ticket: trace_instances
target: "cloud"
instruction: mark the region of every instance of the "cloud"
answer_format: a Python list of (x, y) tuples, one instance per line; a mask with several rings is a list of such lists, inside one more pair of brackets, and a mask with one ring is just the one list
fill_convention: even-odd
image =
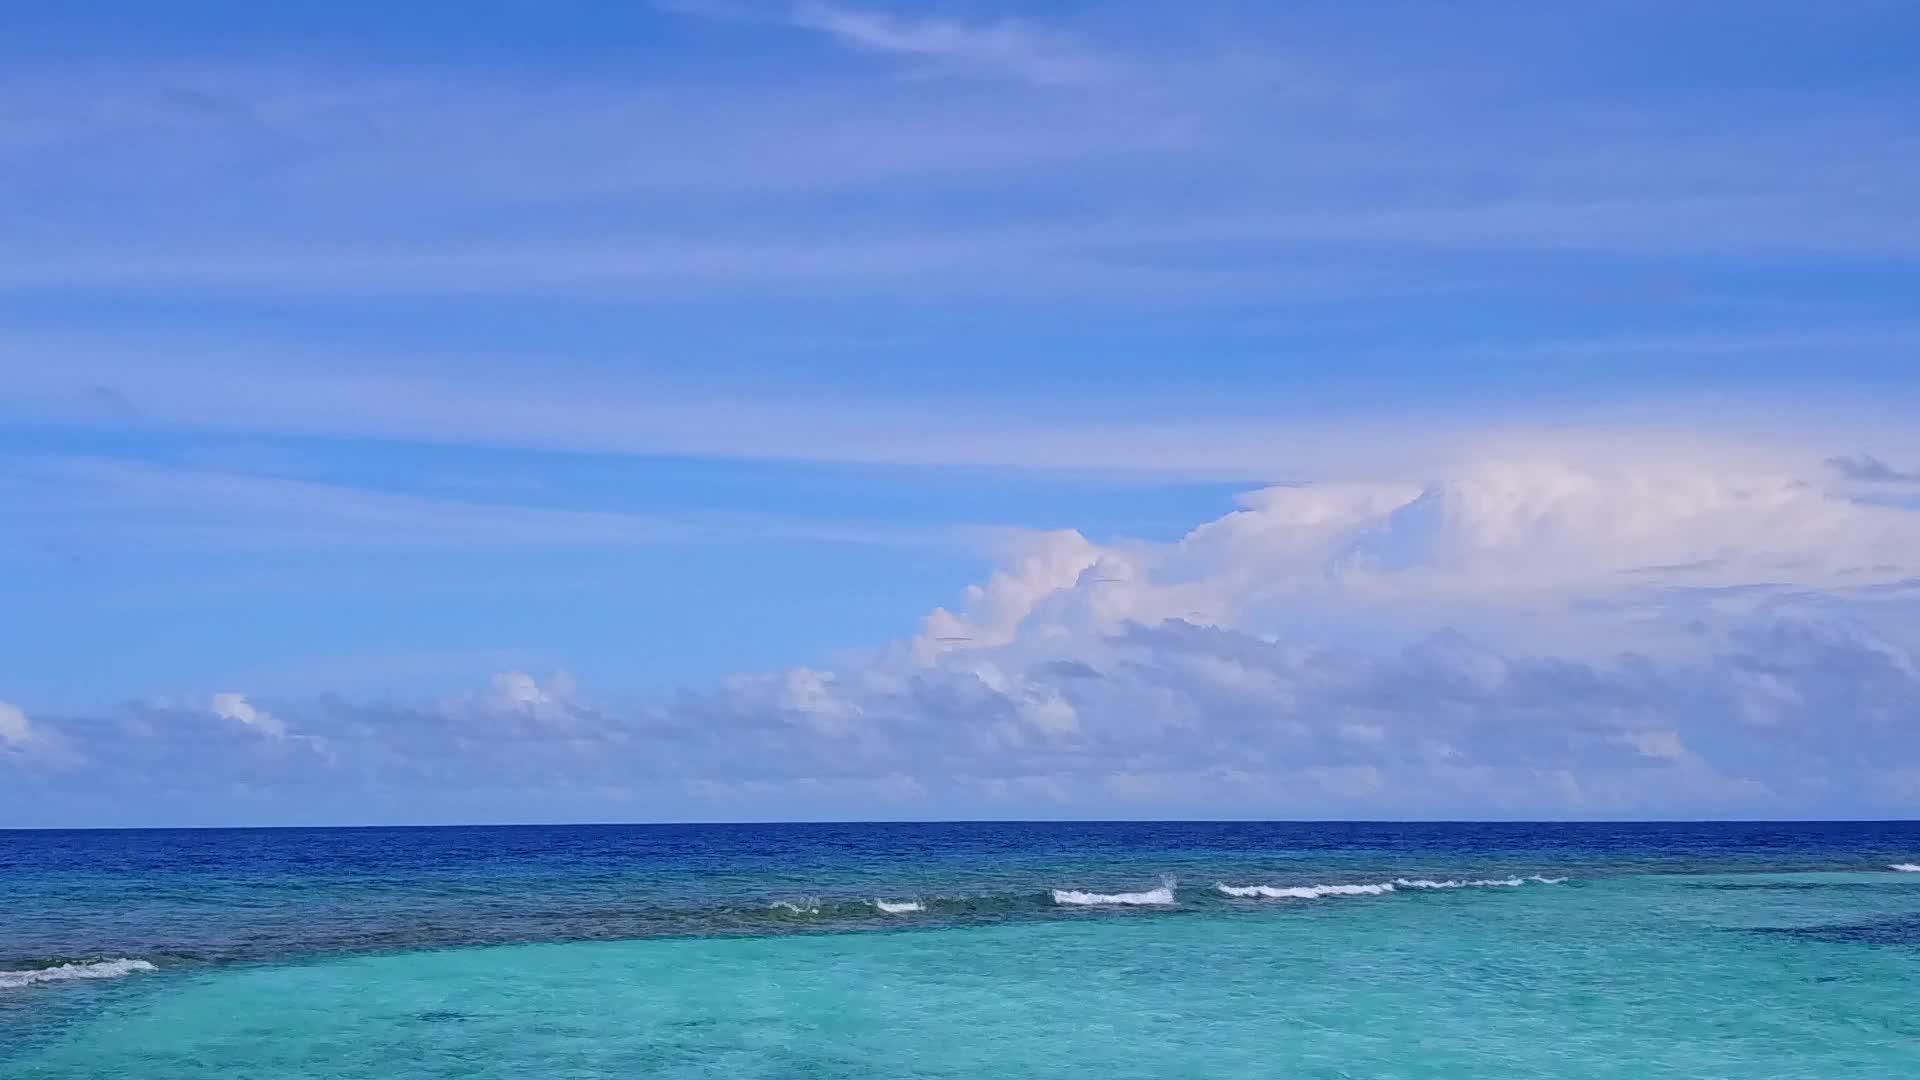
[(1658, 759), (1676, 759), (1686, 756), (1687, 750), (1679, 736), (1671, 730), (1654, 729), (1628, 732), (1623, 735), (1624, 740), (1646, 757)]
[[(357, 791), (367, 807), (411, 806), (412, 819), (441, 820), (482, 796), (494, 815), (548, 820), (623, 806), (642, 817), (1077, 815), (1350, 817), (1886, 814), (1910, 810), (1896, 765), (1920, 751), (1920, 737), (1907, 722), (1920, 706), (1913, 655), (1848, 624), (1759, 620), (1716, 634), (1713, 653), (1693, 660), (1622, 653), (1594, 663), (1494, 650), (1446, 633), (1378, 653), (1317, 648), (1171, 621), (1042, 650), (1096, 671), (1067, 674), (1059, 663), (1027, 663), (1011, 649), (925, 667), (869, 666), (745, 676), (655, 707), (562, 703), (540, 685), (505, 677), (488, 693), (422, 707), (325, 701), (297, 709), (302, 740), (245, 740), (242, 724), (202, 725), (178, 710), (129, 704), (117, 719), (61, 721), (61, 731), (88, 755), (90, 781), (116, 793), (111, 806), (77, 789), (65, 797), (99, 815), (117, 806), (179, 803), (241, 783), (302, 798), (299, 813), (341, 811)], [(1743, 677), (1760, 673), (1786, 692), (1763, 721), (1749, 714)], [(13, 819), (28, 811), (0, 800)]]
[(286, 735), (285, 726), (280, 720), (250, 703), (243, 694), (232, 692), (223, 692), (212, 695), (210, 707), (213, 714), (223, 719), (233, 721), (266, 735), (277, 738)]
[(524, 672), (514, 671), (497, 674), (493, 680), (494, 692), (498, 701), (505, 707), (517, 709), (534, 709), (555, 705), (560, 698), (553, 692), (542, 688), (534, 677)]
[(107, 538), (147, 550), (439, 549), (551, 546), (613, 547), (780, 537), (797, 542), (934, 546), (959, 543), (964, 531), (893, 529), (817, 523), (752, 514), (661, 516), (618, 511), (527, 505), (501, 498), (488, 501), (441, 493), (396, 491), (229, 469), (179, 467), (111, 458), (44, 455), (0, 460), (12, 483), (0, 486), (0, 499), (34, 501), (34, 530), (101, 543)]
[[(285, 269), (288, 246), (261, 243), (278, 238), (299, 249), (379, 246), (396, 255), (402, 238), (474, 239), (514, 232), (509, 223), (552, 219), (541, 207), (588, 200), (616, 205), (652, 244), (598, 244), (603, 239), (642, 240), (630, 227), (539, 230), (602, 275), (621, 258), (644, 275), (648, 251), (696, 271), (702, 242), (713, 244), (720, 263), (785, 247), (790, 260), (836, 233), (783, 214), (785, 244), (736, 218), (740, 211), (783, 196), (805, 211), (809, 197), (963, 177), (1068, 169), (1177, 145), (1181, 113), (1143, 101), (1128, 116), (1062, 95), (1017, 111), (929, 85), (910, 95), (864, 66), (824, 66), (794, 78), (732, 78), (683, 67), (679, 77), (613, 77), (570, 69), (508, 79), (474, 68), (257, 63), (204, 57), (171, 63), (130, 62), (107, 69), (47, 63), (0, 77), (0, 107), (24, 120), (0, 135), (0, 164), (26, 184), (76, 183), (98, 192), (140, 190), (157, 205), (189, 203), (205, 185), (218, 184), (223, 196), (188, 229), (130, 206), (77, 208), (60, 199), (35, 204), (122, 267), (164, 277), (164, 260), (182, 248), (224, 247), (241, 263)], [(114, 225), (142, 221), (153, 247), (128, 246)], [(428, 204), (463, 227), (434, 229), (417, 216)], [(443, 260), (485, 259), (474, 244), (441, 248)], [(236, 173), (231, 166), (248, 159), (274, 167)], [(539, 247), (519, 246), (520, 258), (538, 258)]]
[(0, 700), (0, 745), (14, 750), (23, 749), (35, 740), (35, 733), (27, 715), (17, 706)]
[(1920, 471), (1902, 471), (1873, 456), (1862, 453), (1856, 455), (1831, 457), (1826, 460), (1825, 465), (1847, 479), (1862, 482), (1908, 484), (1920, 483)]
[(452, 711), (491, 715), (564, 727), (587, 715), (578, 703), (575, 679), (570, 673), (563, 671), (554, 673), (543, 681), (523, 671), (506, 671), (492, 676), (490, 692), (477, 697), (455, 698), (444, 706)]
[[(1857, 503), (1795, 475), (1669, 460), (1661, 467), (1489, 460), (1426, 480), (1271, 487), (1174, 542), (1093, 541), (1069, 531), (1010, 538), (1003, 566), (952, 608), (931, 612), (920, 635), (809, 666), (737, 675), (654, 702), (599, 701), (567, 675), (501, 671), (481, 690), (419, 705), (327, 699), (278, 705), (272, 717), (238, 694), (217, 694), (210, 710), (136, 701), (112, 716), (37, 719), (67, 742), (115, 797), (187, 806), (243, 781), (262, 791), (301, 791), (303, 810), (446, 820), (493, 805), (493, 817), (1045, 816), (1518, 817), (1896, 815), (1912, 811), (1909, 762), (1920, 752), (1920, 667), (1912, 638), (1920, 597), (1893, 587), (1916, 575), (1916, 511)], [(110, 811), (76, 788), (48, 806)]]
[(1403, 301), (1443, 294), (1484, 299), (1555, 288), (1553, 278), (1524, 279), (1524, 266), (1539, 258), (1711, 259), (1738, 256), (1834, 261), (1910, 259), (1920, 255), (1920, 235), (1888, 229), (1877, 214), (1815, 211), (1797, 194), (1736, 205), (1698, 205), (1657, 198), (1599, 203), (1578, 197), (1426, 203), (1360, 211), (1305, 193), (1270, 209), (1234, 214), (1199, 205), (1179, 212), (1034, 221), (1020, 216), (860, 222), (822, 236), (814, 223), (796, 220), (743, 235), (690, 235), (666, 221), (594, 237), (532, 243), (517, 239), (352, 237), (322, 238), (270, 233), (163, 244), (96, 243), (17, 253), (0, 264), (0, 291), (159, 296), (379, 298), (658, 300), (720, 294), (762, 300), (786, 296), (915, 299), (935, 293), (956, 301), (1034, 304), (1073, 298), (1211, 310), (1257, 300), (1302, 305), (1360, 298)]
[[(485, 812), (488, 792), (613, 817), (694, 805), (972, 807), (1414, 812), (1450, 805), (1574, 814), (1664, 806), (1810, 807), (1896, 789), (1861, 752), (1898, 760), (1920, 592), (1907, 461), (1920, 460), (1910, 392), (1886, 380), (1915, 344), (1902, 277), (1920, 247), (1902, 88), (1841, 65), (1802, 65), (1784, 86), (1766, 56), (1741, 54), (1709, 79), (1620, 79), (1606, 47), (1659, 30), (1654, 18), (1570, 15), (1498, 42), (1393, 18), (1327, 21), (1296, 5), (1242, 6), (1220, 20), (1144, 6), (1004, 17), (833, 1), (679, 0), (673, 7), (736, 25), (666, 28), (675, 62), (624, 68), (557, 55), (502, 71), (452, 58), (128, 54), (109, 66), (54, 53), (0, 72), (0, 234), (0, 294), (48, 332), (0, 341), (0, 417), (71, 445), (158, 457), (270, 435), (332, 476), (71, 456), (0, 460), (0, 499), (30, 537), (0, 555), (118, 545), (133, 570), (189, 552), (325, 551), (306, 566), (430, 549), (621, 548), (714, 541), (947, 544), (950, 534), (646, 513), (549, 457), (578, 487), (519, 494), (382, 473), (398, 443), (887, 466), (1078, 470), (1255, 485), (1237, 509), (1175, 540), (1126, 538), (1053, 505), (1027, 514), (1046, 532), (990, 532), (999, 567), (899, 641), (633, 704), (522, 669), (524, 655), (473, 666), (474, 691), (425, 702), (190, 697), (70, 716), (23, 698), (5, 764), (23, 739), (84, 754), (105, 793), (305, 792), (356, 813), (407, 808), (357, 797), (422, 790), (443, 813)], [(166, 340), (181, 304), (230, 329), (273, 321), (289, 339)], [(955, 505), (942, 475), (925, 472), (921, 504)], [(1765, 16), (1779, 41), (1810, 14)], [(1582, 331), (1625, 325), (1667, 328), (1631, 338)], [(589, 790), (631, 802), (567, 804)]]
[(925, 62), (933, 73), (980, 74), (1012, 78), (1040, 85), (1078, 84), (1096, 80), (1108, 69), (1108, 63), (1029, 24), (1010, 18), (988, 23), (969, 23), (942, 17), (913, 18), (819, 2), (804, 2), (791, 9), (791, 25), (820, 32), (851, 48)]
[[(108, 381), (138, 400), (154, 430), (396, 440), (401, 442), (763, 460), (1095, 470), (1241, 482), (1313, 477), (1332, 479), (1402, 478), (1423, 468), (1451, 468), (1491, 457), (1631, 460), (1650, 467), (1665, 457), (1774, 471), (1801, 469), (1849, 441), (1870, 436), (1893, 451), (1920, 455), (1920, 437), (1905, 417), (1917, 404), (1912, 393), (1799, 393), (1789, 402), (1764, 388), (1669, 393), (1610, 402), (1484, 401), (1470, 411), (1435, 408), (1411, 388), (1375, 380), (1325, 386), (1327, 401), (1285, 385), (1157, 386), (1146, 402), (1126, 393), (1122, 383), (1008, 382), (989, 389), (954, 373), (928, 372), (929, 387), (769, 388), (761, 381), (705, 380), (647, 362), (593, 367), (559, 351), (486, 356), (315, 347), (286, 341), (20, 336), (0, 339), (0, 417), (92, 428), (100, 417), (74, 407), (83, 386)], [(1712, 348), (1712, 341), (1693, 339), (1555, 341), (1488, 352), (1462, 347), (1445, 355), (1449, 363), (1547, 363), (1570, 350), (1631, 360)], [(1787, 335), (1785, 351), (1895, 349), (1903, 339)], [(113, 476), (68, 460), (84, 485), (134, 483), (128, 468)], [(314, 491), (314, 506), (337, 505), (340, 492)], [(627, 514), (618, 527), (637, 534), (648, 521)], [(1765, 351), (1765, 340), (1741, 338), (1747, 350)]]
[[(754, 35), (722, 35), (707, 60), (622, 79), (569, 67), (506, 79), (478, 69), (199, 62), (35, 65), (0, 79), (0, 111), (23, 119), (0, 137), (0, 167), (26, 190), (85, 192), (86, 198), (42, 199), (0, 266), (0, 290), (154, 296), (509, 297), (519, 304), (720, 292), (1025, 300), (1069, 297), (1214, 307), (1319, 294), (1536, 296), (1555, 282), (1587, 295), (1616, 279), (1584, 262), (1570, 287), (1553, 255), (1655, 260), (1625, 276), (1681, 275), (1707, 300), (1721, 299), (1724, 255), (1885, 263), (1920, 251), (1906, 186), (1857, 184), (1854, 176), (1911, 176), (1912, 145), (1884, 127), (1891, 102), (1855, 84), (1829, 96), (1765, 102), (1765, 132), (1733, 122), (1764, 107), (1741, 97), (1593, 104), (1576, 64), (1514, 70), (1533, 106), (1491, 109), (1482, 87), (1435, 64), (1408, 71), (1400, 49), (1357, 50), (1324, 75), (1304, 60), (1314, 47), (1256, 19), (1225, 48), (1185, 39), (1195, 20), (1168, 19), (1130, 52), (1070, 38), (1053, 23), (905, 15), (829, 3), (806, 3), (774, 18), (925, 74), (986, 76), (993, 84), (885, 78), (896, 68), (817, 58), (792, 70), (730, 53)], [(1807, 170), (1808, 159), (1846, 161), (1846, 170)]]
[[(1255, 629), (1273, 622), (1364, 617), (1402, 627), (1507, 611), (1555, 611), (1565, 616), (1583, 602), (1621, 610), (1636, 602), (1653, 610), (1699, 600), (1708, 590), (1751, 590), (1754, 595), (1847, 591), (1920, 579), (1920, 509), (1856, 501), (1795, 474), (1682, 461), (1595, 463), (1541, 457), (1492, 459), (1441, 469), (1430, 480), (1302, 484), (1267, 488), (1243, 496), (1243, 509), (1197, 527), (1176, 543), (1095, 545), (1073, 531), (1027, 537), (1011, 564), (969, 592), (959, 613), (938, 609), (928, 617), (914, 648), (920, 657), (1174, 621)], [(1639, 625), (1623, 632), (1645, 635), (1659, 627)]]

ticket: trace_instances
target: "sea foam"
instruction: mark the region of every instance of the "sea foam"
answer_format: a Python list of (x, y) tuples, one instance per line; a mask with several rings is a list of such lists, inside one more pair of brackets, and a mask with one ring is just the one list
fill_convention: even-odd
[(884, 913), (891, 914), (902, 914), (923, 912), (926, 908), (919, 900), (891, 901), (876, 898), (873, 902), (875, 908)]
[(1567, 878), (1532, 875), (1524, 878), (1518, 877), (1491, 879), (1448, 879), (1444, 880), (1399, 878), (1389, 882), (1353, 884), (1319, 884), (1300, 886), (1280, 886), (1256, 885), (1236, 886), (1220, 883), (1215, 887), (1224, 895), (1237, 898), (1290, 899), (1317, 899), (1325, 897), (1378, 896), (1401, 890), (1440, 890), (1495, 887), (1519, 887), (1530, 882), (1544, 884), (1562, 884)]
[[(1528, 879), (1516, 877), (1494, 879), (1474, 879), (1466, 880), (1454, 879), (1442, 880), (1420, 879), (1396, 879), (1395, 884), (1402, 888), (1438, 890), (1469, 888), (1502, 887), (1506, 888), (1519, 887), (1527, 883)], [(1563, 879), (1550, 880), (1536, 876), (1532, 879), (1545, 883), (1557, 883)]]
[(1329, 896), (1373, 896), (1396, 891), (1392, 883), (1316, 885), (1283, 887), (1263, 885), (1233, 886), (1222, 883), (1217, 885), (1217, 889), (1225, 895), (1238, 898), (1295, 899), (1316, 899)]
[(1176, 903), (1175, 882), (1172, 878), (1164, 878), (1159, 888), (1138, 892), (1116, 893), (1098, 893), (1079, 890), (1051, 889), (1052, 900), (1056, 905), (1077, 906), (1164, 906)]
[(1897, 872), (1920, 873), (1920, 864), (1910, 863), (1899, 863), (1890, 865), (1889, 869)]
[(120, 978), (136, 972), (155, 971), (155, 965), (143, 959), (117, 958), (87, 963), (68, 963), (37, 969), (14, 971), (0, 971), (0, 989), (16, 989), (38, 984), (78, 980)]

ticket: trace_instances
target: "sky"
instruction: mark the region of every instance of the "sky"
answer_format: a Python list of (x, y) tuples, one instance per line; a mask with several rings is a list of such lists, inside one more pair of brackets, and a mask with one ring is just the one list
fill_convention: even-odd
[(943, 818), (1910, 818), (1920, 811), (1920, 153), (1920, 10), (1905, 2), (1654, 4), (754, 2), (94, 3), (0, 10), (0, 827)]

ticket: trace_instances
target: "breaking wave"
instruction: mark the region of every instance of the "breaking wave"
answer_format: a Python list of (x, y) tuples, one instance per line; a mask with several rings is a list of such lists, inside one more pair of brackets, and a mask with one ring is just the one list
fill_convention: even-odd
[(1098, 893), (1080, 890), (1051, 889), (1051, 896), (1054, 904), (1068, 906), (1165, 906), (1176, 904), (1175, 880), (1170, 878), (1163, 878), (1160, 886), (1154, 889), (1137, 892), (1113, 893)]
[(65, 963), (37, 969), (13, 971), (0, 971), (0, 989), (16, 989), (39, 984), (70, 981), (120, 978), (138, 972), (156, 971), (155, 965), (143, 959), (131, 958), (116, 958), (86, 963)]
[[(749, 934), (813, 933), (945, 924), (969, 925), (1106, 910), (1139, 913), (1222, 909), (1259, 901), (1302, 901), (1346, 897), (1376, 897), (1397, 892), (1519, 886), (1530, 882), (1554, 884), (1567, 879), (1535, 875), (1527, 878), (1383, 879), (1370, 882), (1298, 884), (1217, 884), (1214, 888), (1181, 894), (1173, 876), (1162, 877), (1158, 886), (1134, 891), (1095, 891), (1083, 888), (1049, 888), (1044, 885), (953, 895), (899, 891), (891, 899), (884, 894), (758, 896), (710, 907), (597, 906), (567, 913), (569, 918), (531, 928), (516, 922), (497, 934), (436, 933), (344, 935), (327, 939), (317, 951), (353, 953), (458, 945)], [(144, 951), (152, 960), (102, 955), (14, 957), (3, 961), (19, 970), (0, 970), (0, 991), (78, 980), (108, 980), (178, 965), (216, 964), (272, 957), (270, 952), (162, 947)]]
[(1898, 872), (1920, 873), (1920, 864), (1910, 863), (1896, 863), (1889, 866), (1890, 870)]
[(1280, 886), (1256, 885), (1236, 886), (1220, 883), (1215, 888), (1224, 895), (1236, 898), (1289, 899), (1315, 899), (1340, 896), (1376, 896), (1403, 890), (1440, 890), (1494, 887), (1519, 887), (1529, 883), (1562, 884), (1567, 878), (1532, 875), (1526, 877), (1514, 877), (1494, 879), (1452, 879), (1442, 880), (1397, 878), (1390, 882), (1351, 884), (1319, 884), (1300, 886)]
[(1367, 884), (1291, 886), (1287, 887), (1262, 885), (1232, 886), (1222, 883), (1215, 887), (1225, 895), (1238, 898), (1293, 899), (1314, 899), (1330, 896), (1370, 896), (1393, 892), (1396, 886), (1389, 883)]
[(1493, 887), (1519, 887), (1528, 883), (1546, 884), (1551, 885), (1565, 883), (1568, 879), (1564, 877), (1548, 877), (1536, 874), (1523, 877), (1513, 877), (1493, 879), (1448, 880), (1412, 879), (1400, 878), (1393, 883), (1400, 888), (1425, 889), (1447, 889)]

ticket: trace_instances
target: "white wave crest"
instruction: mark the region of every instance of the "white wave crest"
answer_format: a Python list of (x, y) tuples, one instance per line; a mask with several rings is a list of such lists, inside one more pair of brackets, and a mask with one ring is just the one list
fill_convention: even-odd
[(1487, 887), (1519, 887), (1525, 884), (1527, 880), (1517, 877), (1497, 879), (1448, 880), (1414, 879), (1396, 879), (1396, 884), (1404, 888), (1435, 890)]
[(899, 901), (890, 901), (876, 898), (873, 902), (874, 906), (881, 912), (889, 914), (901, 914), (923, 912), (925, 908), (922, 902), (917, 900)]
[(811, 899), (802, 904), (797, 904), (789, 902), (776, 902), (770, 905), (771, 909), (783, 911), (790, 914), (799, 915), (817, 915), (820, 911), (818, 899)]
[(1889, 865), (1890, 870), (1898, 872), (1915, 873), (1920, 873), (1920, 864), (1910, 863), (1898, 863)]
[(1516, 877), (1493, 879), (1451, 879), (1443, 880), (1398, 878), (1391, 882), (1355, 884), (1320, 884), (1301, 886), (1276, 886), (1260, 885), (1234, 886), (1221, 883), (1216, 886), (1222, 894), (1237, 898), (1293, 899), (1315, 899), (1334, 896), (1376, 896), (1391, 893), (1401, 889), (1424, 890), (1441, 890), (1492, 887), (1519, 887), (1529, 882), (1548, 884), (1563, 884), (1567, 878), (1532, 875), (1526, 878)]
[(1222, 883), (1216, 886), (1219, 891), (1228, 896), (1239, 898), (1294, 899), (1316, 899), (1329, 896), (1375, 896), (1395, 891), (1395, 885), (1390, 883), (1299, 886), (1281, 887), (1263, 885), (1233, 886)]
[(1164, 906), (1176, 903), (1175, 882), (1173, 878), (1162, 878), (1162, 884), (1157, 888), (1140, 892), (1103, 894), (1079, 890), (1066, 890), (1056, 889), (1051, 891), (1052, 900), (1056, 905), (1079, 906)]
[(16, 989), (38, 984), (76, 980), (120, 978), (136, 972), (155, 971), (155, 965), (143, 959), (117, 958), (89, 963), (69, 963), (38, 969), (18, 971), (0, 971), (0, 989)]

